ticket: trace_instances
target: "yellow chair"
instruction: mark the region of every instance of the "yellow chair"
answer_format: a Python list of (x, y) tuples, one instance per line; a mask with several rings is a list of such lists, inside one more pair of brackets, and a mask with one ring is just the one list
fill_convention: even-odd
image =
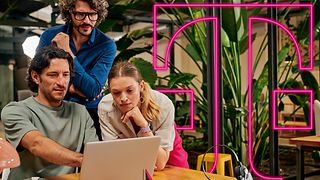
[[(218, 160), (216, 168), (217, 174), (221, 175), (225, 175), (225, 163), (227, 163), (229, 170), (230, 176), (234, 176), (232, 160), (232, 156), (229, 154), (218, 153)], [(204, 160), (205, 168), (206, 170), (210, 170), (213, 164), (214, 160), (214, 153), (207, 153)], [(201, 170), (201, 164), (204, 154), (202, 154), (198, 156), (197, 163), (197, 170)]]

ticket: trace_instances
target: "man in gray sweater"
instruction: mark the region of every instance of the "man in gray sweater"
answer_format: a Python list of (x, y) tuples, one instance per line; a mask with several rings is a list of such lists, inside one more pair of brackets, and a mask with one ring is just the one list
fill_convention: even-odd
[(48, 46), (38, 51), (31, 63), (29, 67), (27, 79), (29, 87), (37, 95), (18, 102), (12, 102), (5, 106), (1, 114), (1, 118), (5, 126), (5, 135), (7, 140), (15, 147), (19, 154), (22, 163), (19, 167), (11, 169), (9, 176), (9, 180), (19, 180), (32, 177), (43, 177), (54, 176), (71, 173), (74, 173), (76, 168), (81, 166), (83, 155), (81, 152), (85, 143), (98, 140), (92, 119), (84, 106), (73, 102), (67, 102), (63, 101), (69, 86), (70, 79), (73, 69), (73, 60), (71, 56), (63, 50), (53, 46)]

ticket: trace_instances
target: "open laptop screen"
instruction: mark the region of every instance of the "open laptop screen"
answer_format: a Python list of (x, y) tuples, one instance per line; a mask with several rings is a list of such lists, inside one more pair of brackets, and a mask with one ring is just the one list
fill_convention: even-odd
[(80, 174), (80, 180), (87, 180), (91, 179), (98, 180), (141, 180), (145, 179), (144, 169), (147, 169), (150, 175), (153, 175), (154, 168), (157, 154), (160, 143), (160, 137), (155, 136), (151, 137), (146, 137), (123, 139), (119, 139), (110, 141), (90, 142), (85, 145), (83, 162), (82, 163)]

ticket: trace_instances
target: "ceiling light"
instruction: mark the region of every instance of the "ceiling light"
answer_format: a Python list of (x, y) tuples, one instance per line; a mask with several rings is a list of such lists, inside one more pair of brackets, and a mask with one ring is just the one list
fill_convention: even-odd
[(40, 38), (39, 37), (39, 36), (34, 35), (36, 36), (27, 37), (25, 41), (22, 44), (23, 51), (25, 55), (26, 55), (32, 59), (34, 57), (36, 50), (37, 47), (39, 43)]

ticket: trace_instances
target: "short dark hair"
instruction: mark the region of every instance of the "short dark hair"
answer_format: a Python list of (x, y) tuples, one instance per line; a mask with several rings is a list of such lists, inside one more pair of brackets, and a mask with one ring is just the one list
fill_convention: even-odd
[(38, 50), (37, 51), (34, 57), (31, 61), (28, 68), (28, 72), (26, 80), (27, 80), (28, 84), (29, 87), (32, 92), (38, 92), (38, 84), (35, 83), (32, 78), (31, 74), (32, 70), (39, 74), (41, 74), (43, 70), (44, 69), (50, 65), (52, 59), (58, 58), (62, 59), (66, 59), (68, 61), (70, 73), (71, 75), (73, 72), (73, 60), (72, 56), (68, 53), (64, 51), (64, 50), (52, 45), (50, 45)]
[(98, 14), (98, 19), (96, 23), (96, 26), (103, 20), (107, 17), (108, 11), (107, 9), (109, 5), (108, 6), (107, 0), (59, 0), (59, 7), (62, 18), (65, 22), (69, 23), (72, 21), (71, 16), (71, 12), (74, 10), (76, 1), (80, 1), (87, 2), (93, 10), (94, 9)]

